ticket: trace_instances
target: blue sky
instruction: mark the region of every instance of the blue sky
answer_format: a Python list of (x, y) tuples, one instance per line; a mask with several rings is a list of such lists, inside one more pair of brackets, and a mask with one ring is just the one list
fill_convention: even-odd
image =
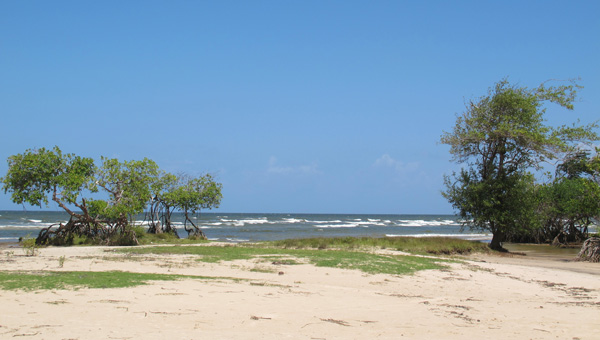
[[(600, 117), (600, 26), (598, 1), (175, 1), (4, 1), (0, 2), (0, 176), (6, 174), (6, 158), (30, 148), (59, 146), (63, 151), (98, 159), (101, 155), (125, 160), (151, 158), (164, 170), (194, 174), (213, 173), (225, 188), (220, 212), (370, 213), (453, 213), (451, 206), (442, 198), (443, 176), (459, 168), (450, 161), (449, 148), (438, 143), (442, 131), (451, 129), (466, 100), (484, 95), (489, 87), (504, 77), (520, 85), (533, 87), (548, 79), (581, 78), (580, 100), (572, 113), (549, 106), (548, 123), (592, 122)], [(10, 202), (8, 194), (0, 193), (0, 209), (23, 209)]]

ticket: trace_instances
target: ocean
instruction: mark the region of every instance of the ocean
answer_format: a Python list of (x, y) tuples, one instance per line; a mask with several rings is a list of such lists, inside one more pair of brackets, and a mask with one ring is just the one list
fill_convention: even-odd
[[(491, 234), (471, 231), (467, 229), (463, 231), (456, 217), (452, 215), (383, 215), (361, 214), (278, 214), (244, 213), (221, 213), (207, 212), (194, 217), (194, 223), (202, 229), (210, 240), (236, 242), (248, 242), (277, 240), (293, 238), (324, 237), (356, 237), (411, 236), (415, 237), (438, 236), (460, 237), (464, 239), (486, 241), (491, 240)], [(65, 212), (45, 211), (0, 211), (0, 242), (17, 242), (20, 237), (36, 237), (41, 229), (60, 222), (66, 222), (68, 216)], [(173, 220), (181, 238), (187, 236), (183, 226), (184, 216), (180, 213), (173, 213)], [(144, 215), (139, 215), (136, 223), (145, 225)]]

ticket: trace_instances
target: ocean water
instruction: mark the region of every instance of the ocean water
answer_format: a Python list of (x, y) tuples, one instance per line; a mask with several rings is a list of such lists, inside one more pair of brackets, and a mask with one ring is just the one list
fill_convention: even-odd
[[(447, 236), (473, 240), (487, 241), (491, 240), (491, 234), (487, 233), (473, 232), (469, 230), (461, 231), (461, 227), (454, 215), (381, 215), (347, 214), (271, 214), (249, 213), (209, 213), (194, 216), (194, 223), (202, 229), (210, 240), (237, 242), (246, 242), (276, 240), (292, 238), (325, 237), (342, 237), (351, 236), (356, 237), (411, 236), (415, 237), (438, 236)], [(36, 237), (40, 230), (53, 224), (67, 221), (68, 215), (63, 212), (37, 211), (0, 211), (0, 242), (16, 242), (21, 237)], [(184, 216), (180, 213), (174, 213), (173, 218), (180, 237), (188, 236), (183, 227)], [(147, 225), (142, 214), (136, 218), (138, 224)]]

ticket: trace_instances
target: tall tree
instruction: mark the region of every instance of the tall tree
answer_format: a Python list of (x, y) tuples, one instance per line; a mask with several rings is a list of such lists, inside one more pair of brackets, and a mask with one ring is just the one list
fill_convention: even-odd
[(555, 128), (545, 125), (544, 115), (546, 102), (551, 102), (572, 111), (578, 85), (574, 83), (558, 86), (548, 86), (544, 84), (532, 89), (511, 85), (506, 79), (499, 82), (489, 90), (488, 94), (475, 101), (467, 103), (466, 111), (458, 116), (453, 130), (442, 134), (441, 142), (450, 146), (454, 161), (466, 164), (469, 170), (463, 169), (459, 175), (447, 176), (445, 182), (447, 189), (442, 193), (458, 212), (467, 227), (490, 231), (493, 235), (490, 248), (500, 250), (507, 234), (528, 224), (532, 226), (533, 220), (529, 217), (534, 212), (524, 208), (528, 206), (525, 185), (531, 178), (530, 170), (535, 169), (540, 170), (542, 161), (555, 159), (558, 155), (574, 150), (574, 142), (587, 142), (598, 140), (598, 135), (594, 131), (597, 125), (561, 127)]

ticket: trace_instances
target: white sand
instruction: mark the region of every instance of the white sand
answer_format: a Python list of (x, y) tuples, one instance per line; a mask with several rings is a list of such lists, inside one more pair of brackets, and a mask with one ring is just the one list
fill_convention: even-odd
[[(191, 256), (138, 256), (135, 260), (100, 247), (43, 248), (37, 256), (25, 257), (20, 249), (1, 249), (0, 259), (2, 270), (38, 270), (95, 271), (116, 270), (136, 272), (171, 273), (247, 279), (239, 281), (227, 279), (160, 281), (132, 288), (35, 291), (0, 291), (0, 338), (43, 339), (399, 339), (600, 339), (600, 264), (569, 263), (553, 260), (480, 256), (463, 263), (452, 264), (449, 269), (422, 271), (410, 276), (368, 275), (358, 271), (314, 267), (310, 265), (276, 265), (254, 261), (240, 261), (209, 264), (196, 261)], [(63, 268), (59, 268), (59, 256), (66, 257)], [(257, 272), (250, 269), (269, 270), (273, 272)]]

